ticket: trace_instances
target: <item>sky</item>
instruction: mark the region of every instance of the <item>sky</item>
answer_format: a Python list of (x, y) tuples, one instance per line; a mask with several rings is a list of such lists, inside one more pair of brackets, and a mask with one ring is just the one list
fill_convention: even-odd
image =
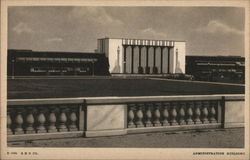
[(87, 7), (59, 6), (61, 7), (49, 6), (40, 7), (42, 6), (22, 7), (8, 7), (8, 49), (29, 49), (37, 51), (57, 51), (80, 52), (93, 52), (97, 47), (97, 39), (106, 37), (115, 38), (133, 38), (144, 39), (167, 40), (177, 40), (186, 41), (186, 55), (215, 56), (219, 55), (224, 56), (244, 56), (244, 28), (245, 24), (244, 19), (244, 8), (234, 7), (141, 7)]

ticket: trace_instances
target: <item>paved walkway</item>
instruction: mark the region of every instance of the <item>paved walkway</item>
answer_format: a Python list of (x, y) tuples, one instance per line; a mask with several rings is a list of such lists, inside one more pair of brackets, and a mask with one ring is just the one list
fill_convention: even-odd
[(38, 140), (24, 143), (24, 142), (14, 142), (9, 146), (22, 147), (119, 147), (126, 148), (124, 147), (137, 148), (198, 148), (240, 148), (244, 147), (244, 130), (242, 127), (237, 129), (222, 129), (201, 131), (169, 132), (152, 133), (142, 134), (138, 134), (119, 136), (106, 137), (84, 138), (70, 138), (66, 139), (46, 140)]

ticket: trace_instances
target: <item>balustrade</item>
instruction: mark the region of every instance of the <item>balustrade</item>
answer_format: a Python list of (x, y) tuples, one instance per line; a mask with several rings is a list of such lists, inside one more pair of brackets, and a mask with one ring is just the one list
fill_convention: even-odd
[(195, 105), (195, 113), (194, 117), (195, 115), (194, 123), (197, 124), (201, 124), (202, 123), (200, 119), (201, 111), (200, 110), (201, 102), (196, 102)]
[(50, 107), (49, 120), (48, 118), (49, 121), (48, 132), (51, 132), (49, 133), (53, 132), (57, 132), (56, 125), (57, 120), (55, 110), (56, 112), (56, 107)]
[(129, 105), (128, 108), (128, 128), (134, 128), (135, 126), (134, 121), (135, 115), (134, 114), (135, 106), (133, 105)]
[(201, 124), (218, 123), (217, 119), (218, 105), (218, 101), (192, 101), (182, 102), (184, 101), (177, 102), (168, 102), (158, 102), (152, 103), (152, 102), (136, 104), (128, 104), (128, 128), (150, 127), (169, 126), (173, 126), (194, 125)]
[(178, 125), (176, 118), (177, 116), (176, 105), (177, 105), (175, 101), (174, 103), (172, 103), (171, 115), (171, 119), (170, 122), (172, 126), (177, 125)]
[(218, 102), (213, 101), (211, 104), (210, 110), (209, 114), (210, 112), (210, 118), (209, 119), (210, 123), (216, 123), (217, 121), (215, 118), (216, 114), (216, 110), (215, 109), (218, 104), (216, 103)]
[(152, 113), (151, 108), (152, 108), (152, 104), (148, 104), (147, 106), (146, 115), (146, 120), (145, 125), (146, 127), (150, 127), (153, 126), (152, 122), (151, 121), (152, 117)]
[[(119, 99), (115, 98), (99, 99), (63, 99), (29, 100), (10, 100), (8, 103), (6, 119), (7, 132), (8, 136), (8, 141), (14, 141), (50, 138), (57, 137), (55, 138), (74, 137), (86, 136), (93, 132), (92, 130), (88, 128), (94, 121), (92, 122), (93, 115), (86, 111), (93, 106), (99, 105), (97, 112), (101, 115), (102, 109), (108, 105), (115, 105), (124, 109), (119, 110), (119, 115), (126, 115), (125, 120), (121, 117), (127, 126), (123, 126), (126, 133), (141, 133), (146, 132), (176, 130), (195, 129), (214, 128), (223, 127), (226, 107), (225, 98), (220, 96), (213, 96), (209, 97), (202, 96), (198, 96), (194, 98), (189, 96), (178, 97), (174, 96), (166, 97), (139, 97), (133, 98), (123, 97)], [(113, 116), (118, 112), (110, 112), (110, 115), (120, 120), (117, 115)], [(110, 118), (107, 118), (106, 124), (110, 123)], [(113, 123), (109, 124), (112, 129)], [(128, 105), (125, 108), (124, 104)]]
[(35, 106), (28, 105), (30, 106), (8, 106), (7, 117), (7, 135), (28, 134), (48, 133), (57, 132), (66, 132), (75, 131), (79, 130), (78, 122), (79, 118), (78, 107), (80, 106), (74, 105), (55, 105)]
[(160, 119), (161, 114), (160, 113), (159, 108), (160, 110), (161, 105), (162, 104), (158, 103), (155, 105), (154, 116), (154, 121), (153, 122), (154, 126), (161, 126)]
[(77, 129), (76, 121), (77, 121), (76, 109), (74, 108), (72, 108), (70, 113), (69, 120), (70, 120), (69, 131), (76, 131)]
[(203, 101), (202, 115), (202, 123), (209, 123), (208, 118), (207, 119), (208, 115), (208, 109), (207, 109), (209, 104), (206, 100), (204, 103)]
[(143, 105), (142, 104), (138, 104), (140, 105), (137, 105), (136, 118), (137, 119), (136, 122), (136, 127), (144, 127), (142, 120), (143, 120), (143, 114), (142, 110), (143, 108), (142, 109)]
[(26, 133), (35, 133), (35, 130), (33, 126), (35, 121), (34, 116), (33, 115), (34, 111), (32, 107), (28, 107), (28, 113), (26, 117), (26, 124), (27, 124), (25, 129)]
[(185, 125), (186, 123), (185, 119), (184, 121), (185, 115), (185, 110), (184, 112), (185, 103), (181, 103), (180, 105), (179, 114), (179, 124), (181, 125)]
[(168, 103), (164, 103), (163, 105), (164, 107), (162, 113), (163, 120), (162, 121), (162, 125), (165, 126), (169, 126), (170, 125), (168, 120), (169, 118), (169, 114), (168, 110), (170, 106), (170, 104)]
[(14, 130), (15, 134), (20, 134), (24, 133), (23, 126), (23, 120), (24, 122), (22, 112), (22, 108), (20, 108), (16, 111), (15, 122), (15, 129)]
[(193, 102), (188, 102), (186, 112), (187, 117), (186, 121), (188, 125), (190, 125), (194, 124), (192, 117), (193, 117), (193, 111), (194, 105), (193, 107)]
[(8, 110), (7, 113), (7, 134), (9, 135), (13, 134), (11, 129), (12, 121), (10, 113), (12, 111)]

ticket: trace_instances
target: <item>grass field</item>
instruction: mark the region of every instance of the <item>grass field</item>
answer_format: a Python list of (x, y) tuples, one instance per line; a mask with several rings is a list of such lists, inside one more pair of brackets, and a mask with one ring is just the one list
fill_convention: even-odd
[(169, 95), (198, 95), (221, 94), (244, 94), (244, 86), (230, 85), (222, 84), (202, 83), (182, 81), (162, 80), (156, 79), (134, 78), (108, 78), (104, 79), (96, 78), (87, 78), (85, 79), (13, 79), (15, 80), (10, 79), (7, 81), (8, 99), (31, 98), (53, 98), (76, 97), (88, 97), (111, 96), (146, 96)]

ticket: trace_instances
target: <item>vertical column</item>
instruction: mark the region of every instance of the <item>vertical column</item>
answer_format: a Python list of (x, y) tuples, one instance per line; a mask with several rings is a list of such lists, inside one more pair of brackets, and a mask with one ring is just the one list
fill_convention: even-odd
[(141, 52), (142, 46), (139, 46), (139, 60), (138, 73), (141, 74), (143, 73), (143, 69), (141, 65)]
[(148, 65), (148, 59), (149, 47), (151, 46), (146, 46), (146, 64), (145, 73), (148, 74), (150, 73), (150, 69)]
[(136, 122), (135, 123), (137, 128), (142, 127), (144, 127), (143, 120), (144, 117), (143, 114), (142, 110), (144, 105), (142, 104), (137, 104), (136, 107), (137, 105), (136, 109), (137, 107), (136, 116)]
[(215, 119), (216, 113), (215, 106), (217, 106), (216, 100), (215, 102), (214, 100), (211, 104), (210, 113), (210, 118), (209, 119), (210, 123), (215, 123), (218, 121)]
[(131, 46), (131, 74), (135, 73), (134, 72), (134, 69), (133, 71), (134, 67), (134, 50), (135, 46)]
[(153, 55), (153, 65), (155, 68), (155, 63), (156, 59), (155, 61), (156, 51), (156, 47), (153, 47), (154, 50)]
[(156, 66), (156, 49), (157, 49), (154, 45), (153, 59), (153, 73), (156, 74), (158, 73), (158, 70)]
[(172, 108), (170, 112), (171, 117), (170, 124), (173, 125), (178, 125), (176, 118), (177, 118), (177, 113), (176, 109), (177, 103), (175, 102), (172, 103)]
[(125, 75), (126, 72), (126, 50), (127, 46), (125, 45), (123, 45), (124, 52), (123, 65), (123, 71)]
[(25, 130), (27, 134), (31, 133), (35, 133), (35, 131), (33, 127), (35, 120), (34, 119), (33, 112), (33, 108), (32, 107), (28, 107), (28, 111), (26, 112), (28, 112), (25, 119), (26, 123), (26, 125)]
[(11, 117), (10, 113), (11, 115), (11, 110), (9, 109), (7, 109), (7, 134), (9, 135), (13, 134), (12, 129), (12, 121)]
[(66, 112), (66, 110), (67, 106), (63, 106), (60, 108), (59, 123), (58, 130), (59, 132), (63, 132), (68, 131), (66, 124), (67, 120), (67, 116), (65, 112)]
[(15, 68), (15, 58), (13, 57), (12, 61), (11, 59), (12, 65), (12, 79), (14, 79), (15, 73), (14, 66)]
[(162, 124), (164, 126), (168, 126), (169, 124), (169, 120), (168, 122), (169, 116), (168, 108), (169, 109), (170, 108), (170, 104), (168, 102), (163, 104), (164, 108), (162, 112), (163, 117)]
[(128, 128), (135, 128), (136, 127), (134, 122), (135, 120), (135, 115), (134, 111), (135, 109), (135, 105), (134, 104), (130, 104), (129, 106), (128, 104)]
[(154, 117), (153, 125), (156, 126), (161, 126), (161, 125), (160, 121), (161, 117), (160, 111), (161, 103), (157, 103), (156, 105), (155, 103)]
[(151, 121), (152, 117), (152, 111), (151, 113), (152, 104), (147, 103), (149, 104), (146, 105), (146, 114), (145, 112), (146, 116), (145, 127), (152, 127), (153, 125)]
[(79, 104), (78, 114), (79, 112), (78, 127), (80, 131), (81, 131), (85, 130), (85, 126), (86, 128), (84, 120), (85, 118), (85, 113), (84, 108), (87, 108), (86, 102), (84, 99), (84, 104), (80, 105)]
[(168, 47), (167, 46), (168, 52), (168, 72), (167, 72), (169, 75), (170, 71), (170, 49), (172, 48)]
[(23, 134), (24, 133), (23, 126), (23, 122), (24, 122), (22, 113), (23, 113), (22, 107), (21, 109), (20, 107), (17, 111), (15, 118), (15, 130), (14, 128), (15, 134)]
[(53, 132), (57, 132), (56, 125), (57, 117), (56, 116), (56, 112), (55, 114), (56, 110), (56, 107), (53, 106), (49, 108), (50, 110), (49, 116), (48, 119), (49, 123), (48, 130), (49, 133)]
[(120, 66), (120, 47), (118, 45), (117, 52), (117, 69), (118, 73), (121, 73)]
[(163, 51), (164, 47), (159, 48), (161, 49), (160, 60), (160, 72), (162, 75), (163, 71)]
[(69, 119), (70, 119), (69, 130), (70, 131), (77, 131), (78, 129), (76, 124), (77, 118), (78, 120), (76, 113), (76, 108), (72, 108), (70, 112)]
[(47, 132), (45, 126), (46, 119), (45, 114), (45, 109), (43, 107), (39, 107), (39, 113), (37, 117), (37, 120), (38, 124), (36, 128), (38, 134), (39, 133), (46, 133)]

